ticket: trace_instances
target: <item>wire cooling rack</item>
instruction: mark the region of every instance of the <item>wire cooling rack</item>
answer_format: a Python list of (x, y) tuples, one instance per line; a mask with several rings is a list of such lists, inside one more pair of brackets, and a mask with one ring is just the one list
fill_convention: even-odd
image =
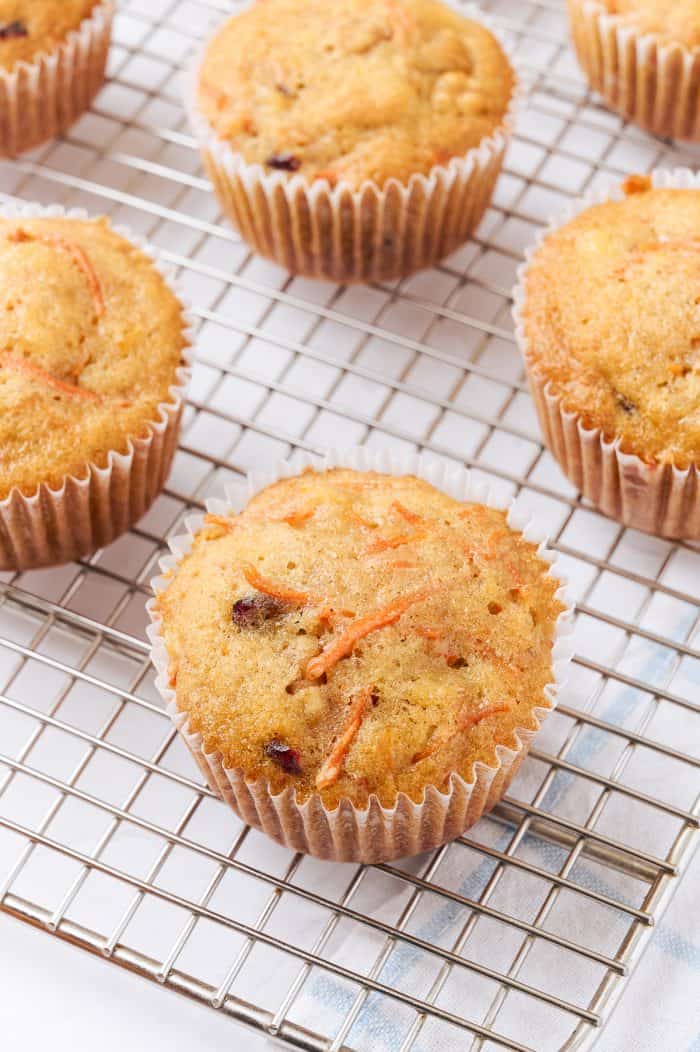
[[(543, 449), (512, 335), (509, 292), (521, 254), (547, 216), (599, 180), (693, 160), (691, 154), (629, 128), (590, 98), (572, 60), (561, 0), (492, 0), (483, 5), (510, 39), (529, 83), (528, 98), (496, 197), (474, 240), (438, 267), (395, 285), (346, 289), (295, 279), (250, 253), (220, 216), (201, 169), (180, 105), (180, 70), (193, 42), (233, 6), (221, 0), (130, 0), (119, 7), (109, 82), (92, 110), (60, 141), (0, 169), (0, 198), (80, 205), (125, 223), (150, 238), (179, 270), (199, 321), (198, 353), (180, 450), (166, 491), (130, 535), (78, 565), (0, 578), (0, 899), (5, 911), (299, 1047), (314, 1050), (524, 1049), (574, 1049), (588, 1045), (608, 1015), (686, 863), (698, 824), (700, 636), (700, 552), (628, 531), (586, 508)], [(185, 515), (249, 468), (295, 452), (364, 443), (465, 461), (547, 522), (577, 598), (576, 657), (570, 684), (508, 796), (488, 819), (430, 857), (370, 868), (323, 864), (287, 852), (245, 827), (210, 794), (163, 714), (146, 653), (144, 604), (165, 536), (180, 527)]]

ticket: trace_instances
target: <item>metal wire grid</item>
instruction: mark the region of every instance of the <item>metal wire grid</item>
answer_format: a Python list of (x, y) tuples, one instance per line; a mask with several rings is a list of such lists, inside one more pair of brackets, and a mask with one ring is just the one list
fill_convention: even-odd
[[(347, 290), (292, 278), (250, 254), (219, 216), (179, 107), (178, 71), (192, 41), (233, 6), (221, 0), (130, 0), (119, 8), (109, 83), (93, 108), (64, 139), (23, 160), (0, 165), (1, 197), (78, 204), (121, 220), (150, 237), (180, 271), (200, 325), (197, 362), (180, 450), (168, 488), (139, 526), (110, 549), (71, 567), (0, 578), (0, 905), (10, 913), (307, 1050), (446, 1048), (572, 1049), (586, 1046), (608, 1014), (687, 860), (699, 818), (698, 684), (700, 557), (691, 545), (675, 546), (630, 532), (588, 510), (543, 451), (511, 333), (509, 291), (521, 251), (550, 212), (602, 178), (663, 164), (693, 163), (691, 155), (627, 127), (589, 99), (568, 51), (560, 0), (493, 0), (484, 4), (511, 40), (529, 79), (529, 100), (492, 207), (474, 241), (437, 268), (396, 285)], [(245, 469), (294, 452), (363, 441), (463, 461), (548, 520), (577, 597), (577, 657), (570, 686), (510, 793), (490, 818), (432, 857), (370, 868), (325, 865), (287, 853), (246, 828), (211, 796), (162, 712), (148, 661), (142, 609), (166, 534)]]

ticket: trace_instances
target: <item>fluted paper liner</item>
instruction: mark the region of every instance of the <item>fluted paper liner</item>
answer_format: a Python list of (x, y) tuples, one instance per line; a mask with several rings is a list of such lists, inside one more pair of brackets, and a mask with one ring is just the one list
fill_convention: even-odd
[(101, 4), (56, 46), (36, 56), (30, 61), (20, 61), (12, 71), (0, 70), (0, 156), (13, 156), (37, 146), (61, 133), (88, 109), (104, 81), (114, 8), (111, 0)]
[(616, 112), (654, 134), (678, 139), (700, 141), (700, 53), (677, 43), (663, 43), (653, 34), (644, 34), (624, 22), (622, 16), (609, 13), (598, 0), (568, 0), (572, 37), (579, 62), (591, 85)]
[[(415, 173), (406, 184), (391, 178), (383, 188), (368, 180), (358, 190), (342, 180), (332, 187), (327, 179), (308, 180), (303, 174), (289, 175), (247, 162), (214, 132), (197, 107), (197, 81), (205, 47), (199, 51), (185, 82), (185, 105), (207, 169), (222, 209), (245, 240), (259, 254), (277, 262), (293, 274), (345, 283), (395, 280), (435, 263), (460, 247), (476, 229), (490, 201), (508, 145), (520, 94), (517, 82), (508, 109), (500, 126), (477, 147), (443, 165), (435, 165), (428, 174)], [(471, 5), (459, 10), (466, 16), (485, 25), (497, 38), (498, 34), (479, 9)]]
[[(150, 258), (182, 306), (182, 324), (185, 343), (182, 353), (183, 365), (179, 367), (167, 401), (160, 403), (144, 435), (129, 440), (125, 452), (111, 451), (104, 466), (86, 463), (84, 474), (66, 476), (58, 489), (42, 482), (34, 494), (28, 495), (16, 487), (0, 503), (0, 570), (25, 570), (68, 562), (87, 555), (111, 542), (127, 530), (144, 514), (163, 487), (169, 473), (177, 442), (185, 390), (189, 377), (189, 349), (192, 345), (193, 321), (171, 271), (161, 263), (155, 250), (123, 226), (112, 226), (114, 231), (134, 245)], [(0, 216), (24, 218), (71, 218), (85, 220), (90, 218), (84, 210), (24, 205), (2, 207)]]
[[(607, 515), (642, 531), (670, 538), (692, 540), (700, 540), (700, 471), (697, 463), (683, 470), (671, 464), (649, 463), (637, 455), (622, 451), (620, 438), (605, 435), (601, 429), (586, 427), (578, 413), (566, 409), (542, 368), (533, 359), (524, 324), (525, 282), (527, 271), (536, 252), (548, 235), (591, 206), (609, 200), (620, 200), (625, 196), (621, 184), (614, 184), (611, 188), (592, 192), (570, 206), (563, 216), (549, 224), (540, 234), (534, 246), (526, 253), (525, 262), (518, 270), (518, 283), (514, 291), (514, 316), (516, 337), (527, 367), (528, 379), (546, 444), (567, 476), (587, 499)], [(700, 176), (687, 169), (653, 171), (650, 177), (655, 188), (700, 188)]]
[[(243, 820), (293, 850), (336, 861), (378, 862), (426, 851), (460, 835), (496, 804), (515, 776), (537, 730), (519, 728), (516, 733), (517, 747), (496, 746), (496, 762), (489, 766), (480, 761), (474, 764), (472, 781), (467, 782), (457, 773), (452, 773), (446, 792), (428, 785), (419, 804), (399, 792), (395, 806), (387, 809), (373, 794), (366, 808), (359, 808), (344, 798), (334, 810), (325, 806), (318, 792), (299, 804), (293, 787), (274, 794), (265, 779), (249, 780), (241, 769), (225, 767), (221, 753), (206, 753), (201, 735), (190, 730), (187, 714), (178, 708), (176, 691), (169, 686), (168, 654), (160, 629), (161, 621), (154, 599), (149, 602), (151, 654), (157, 673), (156, 683), (172, 719), (211, 789), (223, 798)], [(400, 457), (361, 448), (343, 452), (331, 452), (322, 458), (304, 457), (292, 464), (283, 462), (268, 472), (249, 476), (247, 494), (228, 489), (227, 500), (208, 501), (208, 511), (221, 515), (238, 513), (253, 494), (283, 477), (295, 476), (308, 465), (320, 470), (341, 467), (399, 475), (417, 475), (461, 502), (477, 501), (499, 509), (507, 506), (491, 497), (486, 486), (475, 482), (466, 468), (453, 469), (419, 455)], [(571, 654), (569, 607), (560, 615), (552, 654), (553, 680), (543, 693), (542, 704), (532, 709), (538, 727), (554, 707)], [(188, 532), (170, 540), (171, 555), (160, 561), (163, 574), (170, 574), (191, 548), (193, 537), (203, 521), (201, 514), (187, 521)], [(538, 543), (540, 557), (551, 565), (554, 558), (544, 545), (543, 531), (510, 504), (507, 522), (530, 542)], [(167, 587), (168, 577), (160, 576), (151, 583), (156, 596)], [(564, 580), (553, 565), (550, 572), (562, 583), (556, 597), (566, 602)]]

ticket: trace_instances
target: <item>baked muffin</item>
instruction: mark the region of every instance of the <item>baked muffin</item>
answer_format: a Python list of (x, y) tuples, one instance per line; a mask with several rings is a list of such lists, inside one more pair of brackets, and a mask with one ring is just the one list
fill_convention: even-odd
[[(561, 612), (560, 583), (534, 545), (509, 525), (506, 513), (483, 504), (457, 500), (415, 476), (392, 476), (339, 468), (286, 478), (260, 491), (239, 515), (209, 514), (157, 597), (154, 612), (165, 648), (163, 661), (179, 715), (186, 723), (186, 737), (207, 776), (245, 818), (295, 848), (330, 857), (377, 859), (423, 850), (458, 834), (495, 803), (514, 774), (551, 698), (553, 651)], [(374, 818), (369, 831), (358, 818), (369, 809)], [(349, 808), (354, 815), (346, 832), (338, 827)]]
[(110, 2), (91, 0), (0, 0), (0, 154), (13, 155), (36, 146), (64, 130), (87, 109), (103, 82), (110, 38), (113, 9)]
[(696, 0), (676, 0), (672, 3), (661, 0), (567, 0), (573, 39), (578, 59), (592, 86), (610, 107), (654, 134), (696, 141), (700, 141), (700, 2)]
[(191, 87), (195, 129), (202, 142), (204, 159), (225, 210), (252, 246), (297, 272), (340, 280), (398, 276), (445, 255), (466, 239), (484, 210), (501, 161), (515, 78), (506, 54), (488, 29), (436, 0), (347, 0), (329, 17), (323, 0), (265, 0), (230, 18), (210, 40), (197, 64)]
[(188, 340), (182, 305), (150, 258), (110, 227), (108, 221), (61, 216), (12, 214), (0, 218), (0, 569), (22, 568), (72, 559), (107, 543), (143, 513), (165, 481), (174, 447), (181, 405), (181, 368)]
[(700, 189), (688, 173), (682, 176), (685, 187), (673, 186), (673, 176), (664, 176), (665, 186), (655, 187), (651, 177), (633, 176), (623, 184), (621, 195), (584, 209), (577, 217), (549, 233), (524, 270), (518, 312), (521, 338), (546, 441), (570, 478), (594, 504), (627, 524), (669, 536), (700, 539), (700, 501), (697, 488), (700, 436)]

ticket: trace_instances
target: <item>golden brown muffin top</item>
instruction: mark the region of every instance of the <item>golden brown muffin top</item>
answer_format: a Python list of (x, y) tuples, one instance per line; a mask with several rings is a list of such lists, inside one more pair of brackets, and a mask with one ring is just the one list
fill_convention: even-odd
[(580, 414), (585, 426), (601, 428), (607, 438), (621, 437), (623, 450), (650, 462), (670, 462), (682, 468), (700, 461), (700, 191), (691, 189), (653, 189), (647, 177), (631, 177), (626, 184), (627, 197), (591, 207), (547, 237), (526, 272), (523, 320), (532, 366), (550, 381), (566, 408)]
[(157, 417), (157, 405), (168, 400), (186, 342), (181, 305), (149, 258), (110, 228), (107, 220), (0, 218), (0, 500), (15, 486), (30, 495), (42, 481), (57, 487), (66, 475), (84, 475), (88, 463), (104, 464), (109, 451), (126, 451), (128, 439), (144, 434)]
[(206, 49), (199, 79), (199, 108), (220, 139), (229, 143), (247, 162), (264, 164), (271, 171), (301, 172), (310, 179), (326, 178), (333, 184), (343, 179), (356, 188), (369, 179), (381, 186), (392, 177), (405, 184), (412, 176), (465, 153), (502, 125), (514, 88), (513, 70), (499, 44), (488, 30), (435, 0), (350, 0), (334, 5), (331, 18), (326, 0), (259, 0), (253, 7), (227, 20)]
[[(621, 23), (629, 26), (643, 34), (653, 34), (666, 44), (677, 43), (692, 49), (700, 46), (700, 0), (598, 0), (600, 6), (605, 12), (618, 16)], [(569, 0), (580, 5), (583, 0)]]
[(80, 24), (98, 5), (98, 0), (0, 0), (0, 67), (10, 71), (21, 61), (31, 62), (37, 55), (51, 50), (63, 41), (71, 31), (77, 29)]
[(496, 744), (514, 745), (514, 728), (536, 728), (533, 707), (549, 705), (543, 691), (553, 680), (552, 647), (561, 604), (555, 597), (559, 584), (533, 546), (507, 525), (505, 513), (476, 504), (462, 504), (413, 476), (396, 477), (338, 469), (322, 473), (311, 471), (265, 488), (236, 518), (209, 517), (157, 601), (178, 708), (188, 714), (191, 729), (202, 734), (207, 751), (220, 751), (227, 767), (242, 769), (249, 779), (266, 778), (275, 792), (292, 785), (302, 800), (317, 789), (330, 807), (344, 796), (360, 807), (372, 793), (390, 807), (400, 790), (419, 800), (427, 784), (445, 788), (453, 771), (470, 781), (475, 760), (494, 764)]

